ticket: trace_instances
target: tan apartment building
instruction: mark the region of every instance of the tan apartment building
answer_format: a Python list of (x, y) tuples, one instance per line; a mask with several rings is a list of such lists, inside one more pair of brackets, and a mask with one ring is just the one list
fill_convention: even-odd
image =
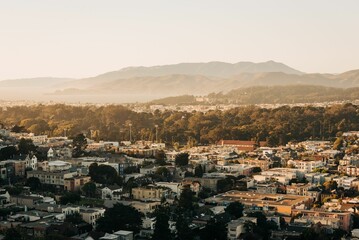
[(64, 189), (68, 191), (77, 191), (81, 189), (82, 187), (82, 186), (91, 181), (91, 177), (89, 176), (75, 176), (75, 177), (64, 179)]
[(141, 200), (159, 200), (169, 192), (169, 190), (159, 187), (154, 187), (149, 186), (145, 187), (141, 187), (133, 188), (132, 191), (132, 195), (134, 199)]
[(81, 207), (80, 210), (80, 214), (82, 218), (85, 222), (91, 224), (95, 229), (96, 225), (96, 222), (99, 218), (104, 216), (105, 210), (106, 209), (98, 208), (91, 208)]
[(319, 222), (323, 225), (327, 225), (332, 228), (339, 228), (348, 232), (351, 230), (352, 225), (352, 221), (351, 212), (328, 212), (321, 209), (304, 210), (300, 209), (293, 209), (292, 214), (293, 217), (300, 216), (300, 219), (305, 219), (310, 221), (315, 224)]
[(260, 167), (262, 171), (265, 171), (269, 169), (271, 165), (271, 162), (268, 160), (249, 159), (238, 159), (238, 161), (240, 164), (244, 164), (249, 165), (256, 167)]
[(65, 182), (65, 179), (68, 179), (77, 176), (77, 172), (66, 171), (56, 172), (50, 172), (40, 171), (34, 170), (36, 171), (31, 171), (27, 172), (27, 178), (34, 177), (39, 178), (40, 182), (43, 184), (55, 185), (60, 186), (64, 186)]
[(261, 207), (265, 209), (274, 209), (278, 213), (287, 216), (291, 216), (294, 209), (298, 208), (302, 208), (307, 209), (311, 207), (313, 202), (311, 197), (305, 196), (292, 195), (284, 194), (265, 194), (242, 191), (231, 190), (225, 193), (221, 194), (205, 199), (206, 202), (211, 203), (216, 203), (220, 205), (226, 205), (232, 202), (238, 201), (244, 205), (250, 207), (254, 206)]

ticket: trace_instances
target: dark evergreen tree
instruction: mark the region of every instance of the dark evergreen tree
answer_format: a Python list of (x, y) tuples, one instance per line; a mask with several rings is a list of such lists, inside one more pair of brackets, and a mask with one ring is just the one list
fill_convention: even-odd
[(235, 218), (235, 219), (239, 218), (243, 216), (243, 211), (244, 209), (243, 204), (242, 204), (239, 202), (232, 202), (225, 208), (225, 212), (229, 214)]
[(153, 240), (171, 239), (171, 232), (169, 228), (169, 209), (168, 209), (164, 207), (160, 207), (156, 212), (155, 214), (156, 216), (156, 221), (155, 226), (154, 233), (152, 237)]
[(126, 230), (133, 231), (138, 234), (142, 224), (142, 218), (141, 220), (142, 215), (139, 211), (132, 207), (123, 205), (124, 204), (116, 203), (113, 207), (106, 210), (104, 216), (99, 219), (98, 218), (96, 230), (99, 231), (110, 233), (120, 230)]
[(41, 187), (41, 183), (39, 179), (40, 178), (35, 177), (31, 177), (27, 179), (25, 185), (29, 187), (31, 187), (29, 188), (33, 191), (39, 190)]
[(78, 157), (82, 155), (83, 155), (84, 151), (87, 146), (87, 140), (84, 134), (77, 134), (73, 139), (73, 155), (74, 157)]
[(227, 229), (225, 223), (218, 221), (214, 220), (216, 219), (211, 219), (206, 225), (204, 229), (201, 231), (200, 236), (201, 240), (226, 240), (227, 238)]
[(187, 153), (181, 153), (177, 154), (175, 158), (175, 162), (176, 166), (184, 166), (188, 165), (189, 159), (189, 154)]
[(200, 179), (203, 175), (203, 171), (204, 172), (202, 167), (203, 166), (199, 165), (195, 167), (195, 171), (194, 176), (196, 177), (200, 177)]
[(176, 239), (181, 240), (192, 240), (194, 236), (193, 237), (193, 232), (190, 228), (188, 219), (182, 214), (180, 214), (177, 219), (176, 224), (177, 235)]

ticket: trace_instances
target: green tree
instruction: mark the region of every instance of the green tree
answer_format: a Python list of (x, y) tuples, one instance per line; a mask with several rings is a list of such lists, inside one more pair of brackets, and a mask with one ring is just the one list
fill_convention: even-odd
[(156, 210), (155, 214), (156, 218), (155, 228), (154, 229), (154, 233), (152, 237), (153, 240), (171, 239), (171, 232), (169, 228), (169, 209), (168, 209), (164, 207), (160, 207), (160, 208)]
[(8, 192), (10, 195), (14, 195), (16, 196), (21, 194), (23, 190), (21, 187), (17, 186), (8, 186), (4, 187)]
[(73, 214), (67, 215), (65, 219), (65, 222), (67, 222), (71, 223), (75, 225), (79, 224), (84, 223), (84, 220), (83, 220), (81, 215), (79, 213), (75, 213)]
[(201, 178), (203, 175), (203, 169), (201, 165), (199, 165), (195, 167), (195, 171), (194, 176), (199, 177)]
[(25, 185), (29, 187), (30, 187), (31, 190), (34, 191), (41, 189), (41, 183), (39, 179), (40, 178), (35, 177), (31, 177), (27, 179)]
[(25, 133), (26, 131), (25, 127), (23, 126), (15, 125), (11, 128), (11, 132), (20, 133)]
[(262, 171), (260, 167), (253, 167), (252, 172), (253, 173), (258, 173)]
[(247, 214), (248, 217), (253, 217), (257, 218), (257, 224), (253, 232), (259, 235), (265, 240), (269, 239), (271, 229), (272, 230), (277, 230), (278, 227), (277, 224), (272, 221), (267, 221), (267, 219), (265, 215), (261, 212), (252, 212)]
[(78, 157), (82, 155), (83, 155), (84, 151), (87, 146), (87, 140), (84, 134), (77, 134), (73, 139), (73, 155), (74, 157)]
[(192, 210), (194, 209), (194, 205), (195, 199), (194, 192), (187, 188), (185, 188), (182, 192), (179, 199), (179, 206), (183, 208), (188, 210)]
[(231, 215), (236, 219), (242, 217), (243, 215), (244, 205), (239, 202), (232, 202), (225, 208), (225, 212)]
[(80, 194), (72, 192), (68, 192), (66, 193), (62, 196), (60, 198), (60, 203), (65, 205), (69, 203), (73, 203), (72, 204), (79, 202), (81, 199), (81, 198)]
[(167, 165), (166, 164), (166, 159), (165, 161), (166, 157), (165, 152), (162, 150), (160, 150), (156, 152), (154, 157), (155, 157), (156, 161), (156, 165), (157, 164), (161, 166)]
[(36, 147), (31, 139), (27, 139), (21, 138), (19, 143), (18, 146), (18, 150), (20, 154), (24, 154), (35, 153), (36, 151)]
[(226, 226), (224, 222), (218, 221), (216, 219), (212, 218), (212, 219), (208, 221), (208, 222), (200, 234), (200, 239), (203, 240), (226, 240), (227, 238), (227, 230)]
[(228, 177), (224, 179), (220, 179), (217, 183), (217, 191), (220, 192), (225, 192), (230, 190), (233, 189), (233, 186), (236, 180), (232, 177)]
[(331, 180), (331, 181), (324, 182), (323, 185), (324, 188), (326, 192), (329, 192), (333, 190), (336, 190), (338, 185), (336, 181)]
[(87, 182), (89, 183), (84, 184), (82, 188), (82, 190), (88, 198), (89, 197), (94, 197), (96, 193), (96, 184), (92, 182)]
[(142, 224), (142, 218), (141, 220), (142, 214), (131, 206), (126, 206), (117, 202), (113, 207), (106, 210), (104, 216), (98, 219), (97, 224), (98, 224), (96, 230), (109, 233), (120, 230), (126, 230), (133, 231), (138, 234)]
[(17, 153), (17, 149), (13, 146), (6, 146), (8, 147), (4, 147), (0, 149), (0, 160), (6, 160), (11, 158)]
[(318, 239), (319, 240), (328, 240), (330, 239), (329, 236), (326, 235), (322, 229), (318, 228), (315, 226), (312, 227), (307, 229), (303, 231), (303, 233), (301, 235), (301, 239), (306, 240)]
[(113, 184), (116, 182), (118, 174), (114, 168), (108, 165), (99, 165), (96, 163), (94, 163), (90, 165), (89, 170), (89, 174), (94, 182), (109, 185)]
[(189, 154), (187, 153), (181, 153), (177, 154), (175, 158), (175, 162), (176, 166), (184, 166), (188, 165), (189, 159)]
[(214, 192), (209, 188), (207, 188), (203, 187), (198, 194), (198, 197), (202, 199), (204, 199), (214, 195)]
[(5, 233), (5, 237), (2, 239), (7, 240), (24, 240), (26, 239), (19, 229), (11, 227), (12, 228), (7, 229)]
[(188, 219), (182, 214), (180, 214), (177, 219), (176, 223), (177, 237), (176, 239), (181, 240), (192, 240), (193, 238), (193, 232), (190, 228)]
[(162, 176), (160, 177), (166, 181), (169, 179), (170, 175), (170, 174), (169, 170), (165, 167), (161, 167), (157, 168), (157, 169), (155, 173), (156, 174), (160, 176)]

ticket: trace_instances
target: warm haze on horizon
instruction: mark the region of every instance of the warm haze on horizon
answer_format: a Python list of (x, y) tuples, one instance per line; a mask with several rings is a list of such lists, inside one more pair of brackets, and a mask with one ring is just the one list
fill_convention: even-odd
[(341, 2), (337, 1), (286, 1), (282, 0), (274, 1), (163, 1), (97, 1), (81, 0), (75, 1), (15, 0), (1, 2), (0, 15), (0, 80), (46, 76), (80, 78), (89, 77), (131, 66), (149, 66), (173, 64), (184, 62), (206, 62), (217, 61), (233, 63), (245, 61), (256, 62), (265, 62), (271, 60), (283, 63), (302, 72), (339, 73), (359, 68), (356, 58), (359, 54), (358, 14), (359, 2), (353, 0)]

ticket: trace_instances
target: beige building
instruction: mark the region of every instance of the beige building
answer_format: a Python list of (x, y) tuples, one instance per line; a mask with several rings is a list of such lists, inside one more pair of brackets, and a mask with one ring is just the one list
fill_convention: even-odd
[(265, 171), (269, 169), (271, 164), (272, 163), (268, 160), (249, 159), (238, 159), (238, 162), (241, 164), (252, 165), (250, 166), (260, 167), (262, 171)]
[(196, 182), (200, 183), (201, 187), (209, 188), (212, 190), (217, 191), (217, 184), (219, 180), (224, 179), (221, 177), (204, 177), (200, 178), (194, 177), (188, 177), (190, 178), (186, 178), (182, 181), (182, 185), (188, 184), (188, 183), (192, 182)]
[(131, 206), (138, 210), (140, 212), (144, 214), (146, 214), (154, 212), (156, 208), (160, 206), (162, 204), (158, 201), (154, 202), (148, 202), (132, 201), (131, 204)]
[(95, 228), (96, 226), (96, 222), (99, 218), (104, 216), (105, 210), (106, 209), (95, 208), (91, 208), (81, 207), (80, 210), (80, 214), (82, 218), (85, 222), (90, 224)]
[(244, 191), (239, 191), (234, 190), (221, 194), (205, 199), (206, 202), (211, 203), (216, 203), (219, 205), (226, 205), (232, 202), (238, 201), (239, 202), (246, 206), (253, 207), (251, 206), (263, 207), (263, 209), (274, 209), (278, 213), (286, 216), (290, 216), (293, 210), (297, 208), (303, 209), (307, 209), (312, 206), (313, 199), (311, 197), (285, 194), (265, 194), (255, 193)]
[(14, 196), (10, 196), (10, 202), (15, 204), (18, 205), (25, 205), (28, 207), (34, 207), (34, 206), (43, 202), (43, 198), (41, 197), (32, 196), (22, 195), (17, 196), (13, 195)]
[(324, 226), (334, 229), (338, 228), (342, 229), (346, 231), (350, 231), (352, 226), (352, 217), (350, 212), (328, 212), (321, 209), (309, 210), (293, 209), (292, 216), (299, 216), (299, 220), (310, 222), (314, 224), (318, 223), (319, 222)]
[(27, 172), (27, 178), (34, 177), (39, 178), (40, 182), (43, 184), (55, 185), (60, 186), (64, 186), (65, 182), (65, 179), (67, 179), (77, 176), (77, 172), (66, 171), (60, 172), (51, 172), (39, 171), (35, 170), (37, 171), (31, 171)]
[(286, 186), (287, 195), (288, 194), (295, 195), (308, 196), (307, 191), (313, 187), (312, 184), (298, 183), (294, 183), (291, 185)]
[(89, 176), (75, 176), (75, 177), (64, 179), (64, 189), (70, 191), (77, 191), (81, 189), (82, 187), (82, 186), (91, 181), (91, 177)]
[(134, 199), (141, 200), (161, 200), (162, 197), (166, 195), (169, 191), (163, 188), (147, 186), (148, 187), (143, 187), (133, 188), (132, 191), (132, 195)]

